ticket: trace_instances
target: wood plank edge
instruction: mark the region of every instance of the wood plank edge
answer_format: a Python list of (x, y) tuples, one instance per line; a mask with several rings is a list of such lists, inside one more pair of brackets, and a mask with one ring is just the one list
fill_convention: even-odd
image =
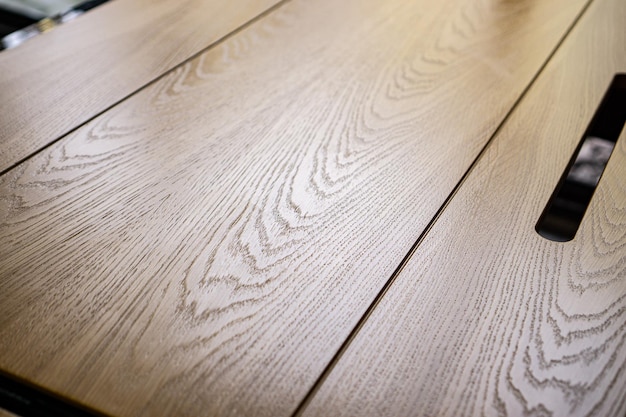
[(104, 416), (106, 415), (66, 398), (64, 398), (54, 393), (0, 370), (0, 407), (5, 409), (10, 412), (23, 417), (36, 417), (57, 416), (80, 417), (89, 417)]

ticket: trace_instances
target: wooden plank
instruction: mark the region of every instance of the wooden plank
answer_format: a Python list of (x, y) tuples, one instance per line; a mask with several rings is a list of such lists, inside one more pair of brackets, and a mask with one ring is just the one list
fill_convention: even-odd
[(582, 9), (585, 1), (494, 2), (480, 0), (304, 1), (295, 0), (176, 71), (0, 178), (0, 368), (82, 403), (114, 415), (289, 415), (300, 401), (543, 62)]
[(183, 3), (172, 0), (115, 0), (16, 48), (0, 53), (0, 161), (1, 172), (118, 102), (169, 70), (278, 3), (278, 0), (190, 0)]
[(303, 416), (376, 416), (383, 415), (440, 416), (516, 416), (527, 415), (623, 417), (626, 413), (626, 184), (626, 130), (622, 134), (575, 240), (563, 244), (540, 237), (533, 228), (615, 73), (626, 71), (626, 3), (621, 0), (601, 0), (595, 2), (502, 129), (349, 346), (303, 412)]

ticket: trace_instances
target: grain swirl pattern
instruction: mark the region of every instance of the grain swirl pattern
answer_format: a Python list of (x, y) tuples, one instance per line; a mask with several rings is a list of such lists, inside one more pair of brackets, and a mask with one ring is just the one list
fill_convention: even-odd
[(17, 48), (0, 52), (0, 173), (6, 170), (146, 85), (192, 56), (278, 4), (277, 0), (204, 1), (200, 0), (173, 1), (169, 0), (117, 0), (95, 9), (77, 19), (29, 41)]
[(291, 2), (132, 97), (0, 178), (0, 368), (80, 402), (113, 415), (287, 415), (292, 412), (504, 116), (584, 5), (584, 1), (494, 2), (481, 0), (351, 1)]
[(618, 0), (595, 1), (509, 119), (362, 328), (302, 413), (306, 416), (371, 416), (394, 415), (421, 416), (624, 416), (626, 412), (626, 185), (626, 130), (620, 138), (575, 240), (567, 243), (550, 242), (537, 235), (533, 228), (615, 73), (626, 71), (626, 36), (622, 24), (626, 15), (626, 4)]

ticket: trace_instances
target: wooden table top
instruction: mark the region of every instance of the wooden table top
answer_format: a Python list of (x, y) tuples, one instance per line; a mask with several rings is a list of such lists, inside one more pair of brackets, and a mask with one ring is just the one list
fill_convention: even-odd
[(48, 33), (43, 37), (36, 37), (17, 48), (4, 51), (0, 54), (0, 160), (0, 174), (4, 172), (79, 126), (133, 94), (165, 73), (277, 5), (279, 0), (189, 0), (183, 3), (173, 0), (114, 0)]
[(626, 416), (626, 128), (622, 133), (578, 233), (572, 241), (564, 243), (545, 240), (533, 228), (614, 75), (626, 69), (626, 50), (626, 31), (622, 30), (626, 15), (626, 2), (610, 0), (594, 3), (520, 103), (369, 318), (308, 404), (303, 416), (438, 415), (455, 416), (541, 413), (556, 416)]
[[(500, 2), (477, 0), (343, 0), (240, 1), (241, 5), (213, 0), (205, 10), (192, 1), (171, 19), (171, 28), (130, 59), (133, 46), (121, 52), (130, 63), (97, 75), (98, 63), (67, 84), (41, 89), (46, 98), (31, 109), (32, 97), (13, 79), (27, 59), (0, 54), (0, 86), (22, 95), (7, 110), (26, 108), (33, 113), (8, 112), (2, 137), (6, 172), (0, 176), (0, 373), (97, 413), (120, 416), (463, 415), (624, 415), (626, 392), (626, 190), (624, 184), (626, 145), (621, 137), (576, 240), (565, 244), (546, 241), (532, 229), (615, 72), (626, 72), (626, 4), (621, 0), (567, 0)], [(93, 21), (139, 8), (142, 0), (117, 0), (90, 13)], [(41, 71), (20, 75), (25, 82), (47, 85)], [(50, 104), (68, 94), (77, 98), (65, 111)], [(159, 61), (147, 74), (139, 70), (147, 55)], [(30, 49), (46, 50), (48, 34), (33, 40)], [(155, 15), (173, 7), (173, 1), (162, 1)], [(129, 75), (118, 90), (116, 71)], [(90, 93), (77, 86), (98, 79)], [(86, 54), (72, 65), (88, 62)], [(165, 38), (171, 47), (158, 49)]]

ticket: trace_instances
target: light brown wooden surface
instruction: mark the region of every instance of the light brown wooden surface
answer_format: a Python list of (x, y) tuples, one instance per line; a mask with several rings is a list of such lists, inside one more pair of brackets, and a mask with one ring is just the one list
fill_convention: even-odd
[(302, 415), (307, 416), (516, 416), (529, 415), (623, 417), (626, 413), (626, 181), (626, 130), (621, 137), (575, 240), (564, 244), (545, 240), (533, 228), (615, 72), (626, 72), (626, 3), (621, 0), (596, 0), (500, 132), (329, 375)]
[(501, 2), (477, 0), (292, 1), (193, 62), (187, 64), (0, 178), (0, 368), (114, 415), (290, 415), (497, 126), (586, 3), (572, 0)]
[(185, 1), (165, 0), (114, 0), (95, 9), (75, 20), (28, 41), (17, 48), (0, 52), (0, 173), (145, 85), (159, 76), (275, 5), (279, 0), (189, 0)]
[(0, 409), (0, 417), (19, 417), (14, 414), (8, 411), (1, 408)]

